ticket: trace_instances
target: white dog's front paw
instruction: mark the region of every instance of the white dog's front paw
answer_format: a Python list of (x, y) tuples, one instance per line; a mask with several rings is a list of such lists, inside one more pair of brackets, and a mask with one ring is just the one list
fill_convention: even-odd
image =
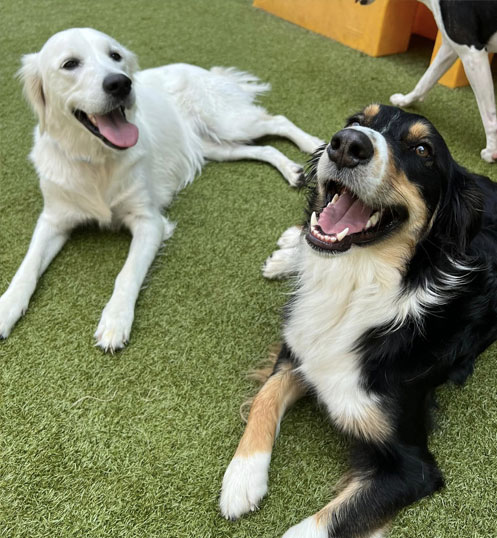
[(98, 326), (94, 336), (96, 340), (96, 344), (106, 352), (113, 352), (122, 348), (128, 343), (134, 316), (133, 310), (119, 309), (107, 305), (104, 310)]
[(244, 514), (257, 509), (260, 501), (267, 492), (268, 470), (271, 457), (269, 453), (257, 453), (248, 457), (235, 456), (229, 465), (224, 475), (220, 500), (220, 508), (223, 516), (227, 519), (235, 520)]
[(487, 162), (492, 163), (493, 163), (497, 162), (497, 149), (486, 148), (481, 151), (481, 158)]
[(6, 339), (9, 335), (14, 325), (25, 312), (28, 306), (28, 302), (22, 297), (19, 294), (6, 292), (0, 299), (0, 339)]
[(317, 519), (313, 516), (312, 516), (305, 519), (298, 524), (290, 528), (283, 536), (283, 538), (328, 538), (328, 530), (326, 525), (320, 525)]
[(304, 173), (302, 165), (290, 161), (282, 166), (281, 171), (286, 179), (290, 186), (295, 187), (299, 186), (303, 183), (304, 179)]

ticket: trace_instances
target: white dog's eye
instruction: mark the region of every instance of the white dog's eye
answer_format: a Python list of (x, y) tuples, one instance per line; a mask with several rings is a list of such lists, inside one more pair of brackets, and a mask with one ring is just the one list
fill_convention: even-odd
[(80, 60), (73, 58), (67, 60), (62, 64), (62, 68), (66, 70), (72, 70), (76, 68), (80, 65)]
[(122, 57), (119, 53), (115, 52), (111, 52), (109, 55), (113, 60), (117, 62), (121, 61)]

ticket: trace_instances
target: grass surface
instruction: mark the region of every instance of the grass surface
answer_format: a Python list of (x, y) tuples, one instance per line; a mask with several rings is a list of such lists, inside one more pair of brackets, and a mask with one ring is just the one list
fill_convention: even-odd
[[(300, 402), (283, 422), (270, 473), (270, 491), (259, 511), (232, 524), (221, 519), (216, 505), (222, 476), (243, 430), (238, 406), (254, 389), (245, 374), (264, 359), (270, 344), (279, 339), (280, 311), (288, 290), (287, 284), (264, 281), (259, 268), (283, 230), (301, 219), (303, 197), (286, 185), (275, 169), (260, 162), (209, 164), (196, 182), (181, 193), (167, 213), (179, 223), (140, 296), (130, 346), (112, 357), (93, 347), (92, 334), (128, 251), (129, 235), (79, 229), (43, 277), (26, 314), (0, 348), (1, 405), (0, 410), (0, 537), (275, 537), (329, 501), (332, 486), (346, 467), (346, 444), (312, 400)], [(92, 26), (112, 35), (138, 54), (143, 68), (176, 61), (205, 65), (233, 65), (253, 72), (274, 86), (262, 103), (273, 113), (283, 113), (312, 134), (327, 138), (342, 126), (345, 117), (371, 101), (386, 102), (390, 93), (411, 89), (426, 68), (431, 47), (420, 41), (404, 55), (373, 59), (252, 8), (247, 0), (150, 0), (146, 2), (29, 0), (21, 2), (5, 1), (0, 8), (1, 92), (0, 103), (0, 290), (4, 291), (25, 254), (42, 203), (35, 172), (27, 161), (34, 120), (14, 76), (21, 54), (38, 50), (51, 34), (70, 26)], [(497, 378), (495, 346), (481, 357), (474, 376), (463, 389), (441, 389), (437, 428), (430, 443), (448, 482), (444, 491), (405, 510), (395, 520), (390, 537), (455, 538), (489, 538), (496, 535), (495, 497), (497, 490)], [(471, 89), (451, 90), (439, 86), (417, 110), (429, 117), (444, 135), (456, 158), (469, 168), (497, 179), (497, 169), (478, 159), (485, 138)], [(307, 158), (287, 141), (270, 141), (298, 162)]]

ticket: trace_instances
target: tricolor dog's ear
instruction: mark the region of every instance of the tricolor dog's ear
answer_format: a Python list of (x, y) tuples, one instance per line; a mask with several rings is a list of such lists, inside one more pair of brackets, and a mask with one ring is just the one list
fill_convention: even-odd
[(31, 105), (34, 111), (38, 117), (40, 133), (44, 132), (45, 126), (45, 111), (46, 103), (43, 89), (41, 73), (39, 65), (39, 53), (33, 53), (22, 56), (22, 66), (17, 73), (17, 75), (23, 83), (23, 87), (24, 95)]

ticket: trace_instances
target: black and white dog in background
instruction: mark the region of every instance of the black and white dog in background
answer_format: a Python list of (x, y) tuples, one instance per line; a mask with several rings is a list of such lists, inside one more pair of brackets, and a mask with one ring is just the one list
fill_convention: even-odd
[(314, 155), (309, 179), (310, 191), (308, 217), (303, 228), (291, 228), (280, 238), (279, 249), (266, 262), (265, 275), (272, 278), (296, 273), (296, 288), (286, 308), (281, 349), (272, 372), (252, 403), (246, 429), (223, 479), (220, 507), (225, 518), (234, 519), (255, 509), (267, 490), (268, 473), (273, 442), (286, 409), (308, 391), (318, 396), (335, 425), (352, 439), (351, 469), (341, 483), (338, 494), (325, 508), (288, 530), (283, 538), (381, 538), (398, 510), (442, 488), (444, 478), (427, 446), (429, 414), (435, 388), (449, 380), (461, 385), (472, 372), (476, 357), (497, 339), (497, 185), (485, 177), (472, 174), (454, 162), (443, 139), (427, 119), (390, 106), (370, 105), (357, 114)]
[[(422, 101), (430, 90), (459, 57), (463, 64), (468, 79), (474, 92), (486, 135), (486, 146), (481, 152), (481, 157), (486, 161), (492, 163), (497, 161), (497, 120), (495, 94), (491, 70), (488, 59), (488, 52), (497, 52), (497, 0), (420, 0), (431, 10), (442, 36), (442, 44), (434, 60), (413, 90), (407, 94), (395, 93), (389, 98), (394, 105), (406, 107), (417, 101)], [(371, 4), (375, 0), (361, 0), (361, 4)]]
[(255, 103), (256, 97), (271, 87), (248, 73), (231, 68), (214, 67), (208, 71), (194, 65), (176, 64), (139, 71), (135, 55), (109, 36), (92, 29), (67, 29), (51, 37), (39, 52), (23, 56), (20, 76), (24, 84), (24, 91), (38, 118), (31, 158), (39, 175), (44, 204), (26, 256), (7, 290), (0, 299), (0, 339), (8, 336), (13, 326), (26, 310), (39, 278), (63, 246), (74, 227), (92, 221), (103, 227), (127, 227), (133, 236), (128, 257), (116, 280), (113, 293), (103, 312), (95, 336), (98, 347), (111, 351), (121, 348), (128, 341), (134, 316), (135, 302), (149, 267), (163, 241), (171, 236), (175, 225), (162, 215), (161, 210), (168, 206), (176, 193), (194, 179), (206, 159), (219, 161), (249, 159), (265, 161), (276, 167), (291, 185), (297, 185), (303, 170), (274, 147), (251, 145), (253, 140), (266, 135), (289, 137), (303, 152), (311, 153), (323, 142), (298, 128), (284, 116), (272, 116)]

